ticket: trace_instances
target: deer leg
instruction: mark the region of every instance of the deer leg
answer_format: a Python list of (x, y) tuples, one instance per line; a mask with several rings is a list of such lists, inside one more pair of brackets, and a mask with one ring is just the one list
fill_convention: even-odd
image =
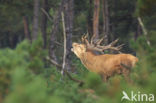
[(107, 76), (102, 74), (101, 73), (101, 77), (103, 81), (103, 82), (107, 82)]
[(130, 70), (129, 70), (125, 68), (124, 68), (122, 72), (125, 79), (128, 83), (132, 83), (132, 80), (130, 78)]

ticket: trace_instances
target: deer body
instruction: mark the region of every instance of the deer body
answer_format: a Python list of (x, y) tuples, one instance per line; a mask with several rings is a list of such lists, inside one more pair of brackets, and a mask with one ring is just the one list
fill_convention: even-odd
[(134, 67), (136, 62), (139, 60), (134, 56), (130, 54), (109, 54), (97, 55), (95, 54), (91, 51), (86, 49), (86, 46), (82, 44), (74, 43), (73, 42), (73, 46), (72, 50), (77, 56), (88, 70), (94, 72), (95, 72), (101, 75), (102, 76), (104, 81), (107, 81), (107, 79), (115, 74), (123, 74), (127, 80), (128, 78), (128, 76), (130, 72), (130, 69), (124, 67), (127, 66), (130, 68)]

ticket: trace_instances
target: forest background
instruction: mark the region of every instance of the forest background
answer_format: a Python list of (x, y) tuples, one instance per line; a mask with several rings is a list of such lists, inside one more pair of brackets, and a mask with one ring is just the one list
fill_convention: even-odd
[[(0, 0), (0, 103), (75, 103), (102, 103), (106, 102), (115, 103), (121, 103), (122, 91), (129, 93), (134, 90), (135, 94), (139, 92), (148, 94), (151, 93), (156, 95), (156, 60), (156, 0)], [(97, 38), (105, 37), (104, 42), (102, 42), (106, 45), (119, 37), (119, 44), (125, 44), (121, 51), (125, 53), (133, 54), (139, 58), (139, 62), (136, 67), (132, 69), (131, 78), (135, 83), (132, 85), (128, 83), (119, 75), (112, 77), (107, 83), (103, 83), (99, 75), (90, 72), (82, 65), (80, 61), (71, 51), (72, 42), (81, 42), (81, 37), (84, 33), (88, 33), (90, 37), (93, 36)], [(69, 75), (62, 75), (61, 72), (63, 57), (63, 52), (66, 48), (66, 62), (65, 69), (68, 71)], [(63, 23), (65, 23), (65, 30), (67, 42), (66, 41), (67, 47), (64, 49)], [(84, 81), (84, 85), (80, 85), (71, 79), (75, 79)], [(129, 102), (131, 101), (124, 100), (124, 102)], [(64, 22), (62, 21), (62, 17), (64, 18)], [(60, 15), (64, 13), (64, 16)], [(72, 76), (72, 78), (68, 77)]]

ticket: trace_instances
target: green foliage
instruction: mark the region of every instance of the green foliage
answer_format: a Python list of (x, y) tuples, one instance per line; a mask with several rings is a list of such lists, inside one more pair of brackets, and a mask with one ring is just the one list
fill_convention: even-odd
[[(82, 64), (78, 60), (74, 60), (75, 65), (78, 69), (78, 74), (72, 74), (73, 77), (85, 81), (85, 85), (79, 88), (78, 84), (72, 81), (67, 77), (62, 77), (59, 71), (55, 68), (48, 65), (48, 68), (44, 66), (43, 57), (46, 56), (46, 53), (41, 53), (44, 52), (40, 47), (42, 44), (40, 40), (38, 40), (31, 45), (26, 41), (24, 41), (20, 44), (14, 50), (6, 49), (0, 50), (0, 57), (1, 55), (0, 64), (0, 87), (1, 91), (0, 93), (3, 99), (3, 103), (28, 103), (26, 102), (33, 103), (35, 102), (40, 103), (44, 102), (49, 103), (53, 102), (58, 103), (99, 103), (106, 102), (117, 103), (121, 102), (122, 92), (123, 90), (129, 93), (132, 91), (137, 92), (139, 91), (143, 93), (152, 93), (156, 94), (156, 89), (155, 87), (156, 83), (154, 79), (156, 77), (155, 64), (154, 60), (156, 56), (155, 53), (155, 49), (148, 46), (144, 37), (140, 37), (136, 43), (132, 43), (132, 45), (136, 50), (139, 58), (139, 62), (136, 67), (132, 69), (131, 78), (134, 82), (133, 86), (129, 84), (124, 80), (122, 76), (118, 75), (111, 77), (108, 83), (104, 83), (98, 74), (93, 73), (86, 70)], [(124, 100), (125, 103), (129, 101)], [(33, 67), (30, 65), (34, 64)]]
[[(41, 37), (37, 40), (30, 44), (26, 40), (20, 43), (13, 49), (6, 48), (0, 50), (0, 103), (66, 103), (110, 103), (121, 103), (122, 92), (123, 90), (129, 93), (132, 91), (136, 92), (149, 93), (156, 95), (156, 80), (155, 82), (156, 74), (156, 44), (155, 17), (156, 17), (153, 13), (155, 2), (154, 0), (138, 0), (136, 15), (142, 18), (148, 33), (147, 37), (141, 36), (135, 42), (131, 40), (131, 46), (136, 52), (136, 54), (139, 59), (139, 61), (135, 68), (132, 69), (130, 77), (133, 81), (133, 85), (126, 82), (121, 75), (116, 75), (113, 77), (111, 77), (107, 83), (103, 82), (99, 75), (88, 71), (82, 64), (80, 60), (72, 59), (73, 64), (76, 66), (76, 73), (70, 73), (75, 78), (85, 81), (85, 84), (80, 88), (77, 82), (72, 81), (66, 76), (62, 77), (59, 70), (53, 66), (48, 63), (44, 58), (48, 55), (47, 51), (42, 49), (43, 43)], [(23, 35), (22, 16), (29, 15), (29, 20), (32, 16), (32, 0), (28, 1), (28, 0), (23, 1), (19, 0), (6, 1), (2, 0), (4, 1), (0, 1), (0, 8), (1, 14), (0, 23), (1, 32), (0, 30), (1, 36), (0, 40), (4, 40), (0, 45), (7, 45), (10, 35), (16, 35), (20, 37)], [(112, 33), (115, 34), (115, 38), (117, 37), (124, 38), (120, 41), (128, 42), (130, 36), (129, 32), (133, 33), (135, 28), (136, 24), (133, 25), (134, 19), (133, 15), (134, 11), (135, 1), (133, 0), (132, 1), (120, 0), (118, 2), (110, 0), (109, 3), (110, 22), (112, 29)], [(75, 1), (75, 8), (74, 27), (75, 25), (74, 34), (77, 35), (86, 32), (87, 24), (87, 19), (89, 5), (89, 1), (83, 0)], [(60, 2), (61, 1), (56, 0), (48, 1), (51, 8), (49, 13), (53, 17)], [(147, 45), (147, 39), (151, 41), (151, 46)], [(49, 32), (51, 31), (51, 22), (49, 28)], [(130, 103), (129, 101), (125, 100), (122, 102)], [(58, 34), (58, 36), (59, 38), (61, 30), (60, 30)], [(57, 39), (62, 41), (62, 37)], [(61, 56), (57, 57), (61, 59)]]
[[(91, 72), (90, 74), (89, 72), (86, 78), (86, 83), (87, 87), (91, 88), (95, 89), (93, 88), (98, 88), (99, 84), (100, 85), (102, 81), (99, 75)], [(95, 84), (96, 84), (96, 85), (95, 86)]]
[(137, 10), (136, 8), (137, 12), (138, 13), (140, 13), (138, 14), (142, 16), (146, 16), (149, 15), (147, 16), (153, 15), (154, 11), (156, 10), (155, 5), (156, 7), (156, 1), (154, 0), (137, 0)]
[[(79, 93), (78, 84), (71, 81), (66, 78), (64, 78), (68, 80), (60, 80), (61, 76), (59, 72), (54, 67), (52, 68), (45, 68), (43, 62), (42, 53), (45, 57), (45, 54), (41, 52), (44, 51), (39, 47), (41, 46), (40, 42), (42, 41), (38, 40), (31, 45), (26, 41), (24, 41), (20, 44), (17, 46), (15, 50), (7, 49), (1, 50), (0, 53), (1, 58), (0, 61), (0, 73), (1, 71), (0, 78), (0, 88), (1, 90), (0, 95), (3, 100), (4, 103), (11, 103), (9, 102), (16, 103), (28, 103), (26, 102), (32, 103), (36, 102), (37, 103), (43, 103), (41, 102), (49, 103), (53, 102), (58, 103), (67, 103), (65, 102), (74, 103), (72, 102), (77, 103), (83, 102), (90, 103), (92, 99), (88, 99), (86, 93)], [(34, 64), (34, 67), (32, 67), (32, 64)], [(37, 49), (32, 49), (35, 48)]]
[(31, 46), (29, 50), (29, 51), (31, 62), (29, 65), (29, 67), (33, 72), (38, 74), (39, 73), (43, 72), (44, 64), (45, 63), (41, 60), (44, 60), (47, 54), (47, 52), (41, 48), (44, 47), (41, 45), (43, 45), (41, 37), (39, 37), (38, 40), (34, 41)]
[(12, 85), (10, 89), (10, 94), (9, 94), (4, 102), (5, 103), (11, 103), (9, 102), (14, 103), (43, 103), (43, 102), (47, 103), (54, 102), (58, 103), (62, 103), (62, 100), (57, 97), (51, 97), (47, 92), (47, 85), (46, 81), (43, 77), (39, 76), (36, 76), (31, 73), (27, 69), (23, 68), (17, 68), (17, 70), (16, 68), (12, 74), (12, 81), (11, 85)]

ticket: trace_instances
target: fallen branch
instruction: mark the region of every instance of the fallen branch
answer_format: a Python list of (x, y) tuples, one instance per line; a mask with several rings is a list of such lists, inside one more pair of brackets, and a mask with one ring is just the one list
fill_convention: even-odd
[(56, 61), (51, 59), (48, 57), (46, 57), (46, 60), (50, 61), (50, 62), (61, 70), (62, 66), (56, 62)]
[(75, 78), (73, 78), (67, 70), (64, 70), (64, 71), (67, 75), (69, 78), (70, 79), (74, 81), (79, 83), (79, 86), (81, 86), (85, 83), (84, 82)]
[[(67, 72), (65, 68), (64, 71), (66, 75), (67, 73), (68, 78), (80, 84), (78, 85), (81, 86), (85, 83), (82, 81), (72, 77), (68, 71)], [(56, 61), (51, 59), (48, 57), (46, 57), (46, 60), (50, 61), (50, 63), (51, 63), (57, 67), (58, 67), (60, 71), (62, 69), (62, 65), (57, 63)]]

